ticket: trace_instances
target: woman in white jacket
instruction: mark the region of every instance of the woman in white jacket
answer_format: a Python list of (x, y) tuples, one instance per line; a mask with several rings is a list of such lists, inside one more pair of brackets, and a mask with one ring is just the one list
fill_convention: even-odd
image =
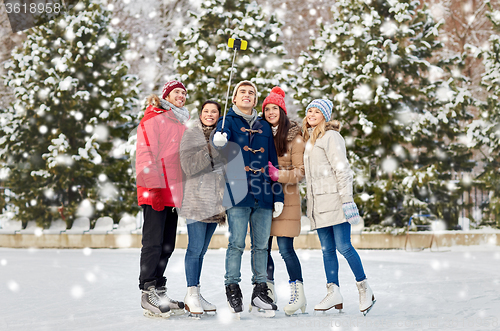
[(330, 122), (333, 104), (330, 100), (316, 99), (309, 104), (306, 109), (306, 116), (303, 122), (303, 131), (306, 144), (304, 156), (305, 175), (307, 183), (307, 215), (311, 222), (311, 229), (316, 229), (321, 243), (325, 270), (327, 281), (327, 296), (315, 307), (315, 311), (325, 311), (334, 307), (339, 310), (343, 308), (343, 299), (339, 289), (337, 249), (346, 258), (354, 274), (359, 292), (360, 303), (358, 308), (365, 314), (369, 311), (375, 301), (373, 293), (368, 284), (359, 255), (353, 247), (350, 240), (351, 224), (356, 224), (360, 220), (358, 210), (353, 200), (353, 176), (347, 159), (344, 139), (339, 133), (340, 123), (335, 120)]

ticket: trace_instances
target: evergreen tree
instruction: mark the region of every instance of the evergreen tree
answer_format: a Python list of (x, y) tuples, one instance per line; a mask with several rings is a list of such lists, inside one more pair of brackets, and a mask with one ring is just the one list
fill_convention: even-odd
[[(248, 49), (239, 51), (235, 63), (235, 68), (233, 72), (231, 94), (235, 83), (244, 80), (250, 80), (256, 84), (261, 96), (266, 96), (273, 86), (283, 84), (293, 79), (293, 73), (289, 69), (292, 61), (284, 59), (286, 53), (282, 43), (279, 39), (283, 32), (279, 29), (282, 25), (273, 14), (267, 21), (261, 7), (257, 3), (246, 0), (210, 0), (202, 2), (200, 14), (191, 13), (194, 22), (181, 31), (176, 41), (177, 49), (174, 54), (175, 64), (179, 79), (187, 86), (189, 95), (188, 103), (194, 103), (197, 107), (210, 98), (223, 104), (226, 98), (230, 73), (229, 71), (233, 57), (234, 51), (227, 46), (229, 38), (239, 38), (248, 41)], [(228, 108), (232, 105), (230, 99)]]
[(85, 0), (80, 2), (66, 14), (43, 25), (28, 30), (26, 40), (21, 47), (15, 50), (12, 58), (6, 65), (5, 83), (14, 90), (16, 100), (12, 107), (1, 114), (2, 130), (3, 135), (0, 139), (0, 156), (4, 165), (3, 174), (7, 173), (6, 185), (12, 193), (9, 202), (18, 208), (16, 217), (24, 222), (34, 220), (41, 226), (47, 227), (53, 219), (62, 217), (70, 224), (78, 215), (91, 217), (110, 216), (117, 221), (122, 213), (137, 210), (135, 184), (131, 175), (132, 169), (126, 150), (129, 133), (137, 123), (134, 114), (138, 82), (134, 77), (127, 74), (128, 64), (122, 60), (122, 54), (128, 47), (127, 36), (109, 26), (110, 14), (98, 0)]
[(360, 206), (367, 225), (381, 223), (402, 226), (412, 214), (431, 212), (452, 226), (457, 222), (459, 209), (457, 202), (464, 185), (455, 178), (457, 173), (471, 170), (470, 153), (463, 141), (465, 122), (472, 119), (466, 110), (470, 97), (469, 93), (458, 85), (462, 79), (456, 59), (437, 60), (433, 58), (434, 52), (443, 46), (438, 39), (439, 23), (434, 22), (426, 7), (419, 0), (338, 0), (332, 8), (333, 23), (321, 24), (318, 38), (313, 38), (309, 51), (301, 55), (296, 99), (305, 107), (312, 99), (326, 97), (332, 99), (335, 104), (333, 117), (340, 120), (344, 126), (341, 132), (345, 139), (351, 162), (356, 173), (356, 200)]
[(488, 0), (489, 11), (487, 15), (493, 25), (494, 33), (492, 33), (489, 39), (489, 48), (485, 50), (479, 51), (479, 57), (483, 59), (483, 63), (485, 67), (485, 71), (482, 78), (482, 84), (488, 93), (486, 101), (480, 104), (481, 116), (470, 125), (469, 132), (470, 138), (482, 152), (483, 171), (477, 178), (482, 185), (483, 189), (490, 192), (489, 203), (490, 218), (486, 217), (483, 220), (485, 224), (492, 225), (500, 227), (500, 120), (500, 11), (493, 9)]

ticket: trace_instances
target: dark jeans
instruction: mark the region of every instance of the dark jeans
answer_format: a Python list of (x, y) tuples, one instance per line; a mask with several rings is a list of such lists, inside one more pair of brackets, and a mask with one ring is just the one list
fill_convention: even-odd
[[(301, 265), (299, 260), (294, 249), (293, 244), (294, 238), (286, 237), (277, 237), (277, 241), (280, 253), (285, 263), (288, 273), (290, 281), (299, 281), (303, 282), (301, 269)], [(273, 237), (270, 237), (268, 244), (268, 254), (267, 277), (270, 280), (274, 280), (274, 263), (271, 254), (272, 243)]]
[(187, 220), (188, 240), (188, 244), (185, 257), (185, 272), (188, 287), (196, 286), (200, 284), (200, 278), (204, 256), (207, 250), (214, 232), (217, 226), (217, 223), (207, 223), (191, 220)]
[(166, 280), (164, 274), (168, 261), (175, 247), (178, 216), (176, 211), (171, 207), (166, 206), (164, 210), (159, 212), (154, 210), (151, 205), (142, 205), (144, 216), (144, 222), (142, 230), (142, 246), (140, 260), (140, 265), (139, 288), (144, 289), (145, 282), (156, 281), (157, 287), (166, 285)]
[(345, 257), (358, 283), (366, 278), (360, 258), (358, 254), (351, 243), (351, 224), (346, 222), (336, 225), (317, 229), (318, 236), (321, 243), (322, 250), (327, 283), (334, 283), (339, 286), (338, 274), (339, 266), (336, 251), (337, 250)]

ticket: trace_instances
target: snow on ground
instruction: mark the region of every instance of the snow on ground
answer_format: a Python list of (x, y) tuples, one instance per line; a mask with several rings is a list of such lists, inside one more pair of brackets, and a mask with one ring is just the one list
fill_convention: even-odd
[[(250, 253), (246, 251), (243, 257), (241, 286), (244, 297), (245, 310), (240, 321), (232, 320), (226, 302), (223, 282), (225, 250), (208, 250), (201, 280), (203, 296), (218, 306), (218, 316), (194, 320), (182, 316), (160, 321), (143, 317), (137, 284), (140, 249), (95, 249), (73, 250), (0, 248), (0, 330), (65, 330), (205, 330), (348, 330), (498, 330), (500, 326), (500, 246), (480, 246), (474, 248), (462, 247), (440, 252), (407, 252), (399, 250), (359, 250), (360, 255), (377, 302), (371, 312), (364, 318), (358, 309), (358, 296), (352, 273), (343, 257), (339, 257), (341, 291), (344, 298), (344, 313), (340, 314), (335, 311), (325, 316), (315, 316), (312, 309), (326, 294), (323, 264), (320, 250), (297, 250), (303, 269), (303, 275), (308, 303), (307, 314), (297, 317), (286, 317), (282, 309), (288, 300), (287, 276), (284, 264), (277, 251), (273, 251), (276, 267), (276, 281), (279, 311), (274, 319), (251, 315), (246, 311), (251, 295)], [(167, 270), (169, 294), (174, 299), (183, 300), (185, 293), (184, 258), (185, 250), (179, 249), (174, 252)]]

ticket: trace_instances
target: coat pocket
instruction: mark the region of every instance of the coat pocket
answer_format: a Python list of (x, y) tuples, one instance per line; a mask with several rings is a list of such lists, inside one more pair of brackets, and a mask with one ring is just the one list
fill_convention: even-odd
[(333, 178), (327, 177), (322, 177), (324, 178), (319, 178), (314, 181), (312, 185), (313, 191), (314, 193), (319, 195), (336, 193), (338, 192), (337, 183)]
[(341, 201), (340, 196), (337, 192), (332, 194), (319, 194), (315, 195), (314, 200), (315, 208), (318, 213), (324, 213), (332, 211), (339, 210), (340, 209), (342, 205)]

